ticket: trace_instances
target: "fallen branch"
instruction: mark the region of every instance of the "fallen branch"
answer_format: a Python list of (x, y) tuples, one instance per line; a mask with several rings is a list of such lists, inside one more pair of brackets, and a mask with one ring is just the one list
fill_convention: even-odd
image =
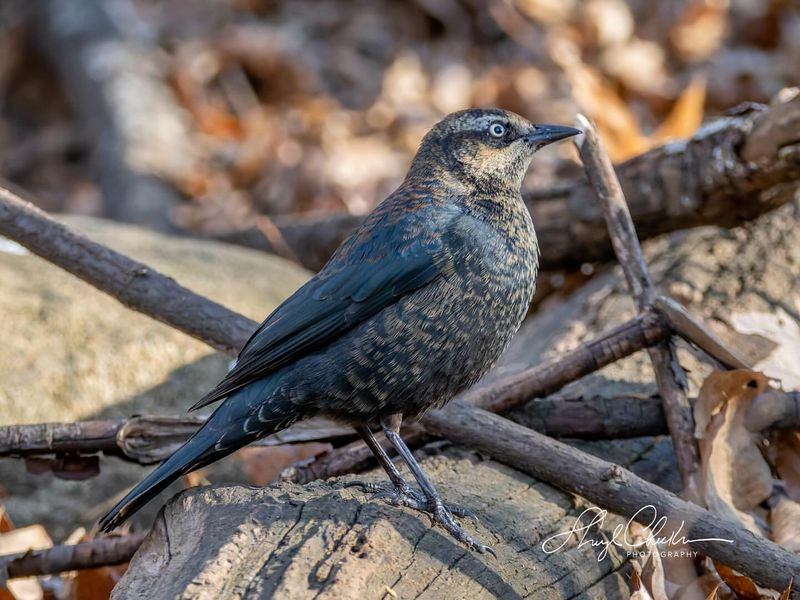
[[(668, 433), (661, 397), (629, 397), (609, 398), (601, 396), (590, 396), (573, 398), (543, 398), (529, 404), (523, 414), (515, 416), (514, 421), (545, 435), (556, 438), (601, 439), (616, 439), (662, 435)], [(750, 432), (765, 432), (771, 430), (800, 430), (800, 392), (785, 392), (770, 390), (754, 399), (748, 408), (745, 419), (745, 425)], [(689, 398), (690, 405), (694, 405), (695, 399)]]
[[(594, 188), (603, 210), (612, 244), (634, 300), (641, 311), (650, 309), (655, 299), (655, 289), (643, 255), (623, 192), (610, 160), (600, 142), (594, 126), (584, 116), (578, 115), (579, 125), (584, 131), (583, 139), (576, 143), (589, 180)], [(674, 345), (668, 340), (648, 349), (673, 444), (677, 462), (685, 490), (693, 498), (699, 497), (699, 451), (693, 434), (694, 428), (692, 413), (684, 388), (686, 377), (678, 361)]]
[[(705, 225), (733, 227), (755, 218), (791, 200), (797, 192), (800, 178), (800, 99), (792, 90), (784, 90), (775, 104), (711, 122), (702, 128), (690, 140), (668, 143), (616, 166), (639, 236), (646, 239), (668, 232)], [(585, 177), (560, 183), (550, 189), (533, 191), (525, 199), (533, 215), (542, 251), (541, 265), (544, 270), (573, 268), (587, 262), (608, 260), (614, 257), (603, 215), (597, 210), (592, 188)], [(361, 217), (342, 213), (301, 217), (281, 217), (273, 220), (291, 249), (308, 268), (319, 269), (345, 237), (360, 221)], [(263, 234), (254, 228), (224, 236), (227, 241), (270, 251)]]
[(756, 397), (748, 407), (745, 417), (745, 427), (752, 432), (761, 432), (769, 429), (786, 430), (800, 430), (800, 391), (788, 393), (771, 389)]
[[(565, 490), (581, 496), (607, 510), (636, 520), (644, 525), (652, 525), (655, 519), (652, 511), (642, 510), (649, 506), (654, 507), (658, 518), (666, 517), (666, 524), (657, 535), (667, 537), (675, 531), (678, 537), (684, 537), (689, 548), (737, 570), (764, 586), (779, 590), (785, 589), (792, 577), (800, 578), (800, 557), (745, 529), (642, 479), (618, 465), (610, 463), (488, 412), (454, 401), (444, 410), (430, 413), (426, 419), (428, 429), (435, 434), (476, 449), (497, 460)], [(732, 543), (721, 542), (717, 539), (732, 539)]]
[(514, 422), (553, 438), (564, 438), (597, 440), (606, 439), (610, 440), (639, 437), (661, 435), (668, 433), (660, 398), (633, 396), (629, 397), (609, 398), (601, 396), (589, 396), (572, 398), (542, 398), (528, 404), (523, 412), (513, 415)]
[(500, 378), (488, 387), (469, 390), (462, 396), (463, 402), (494, 412), (500, 413), (521, 406), (532, 399), (550, 394), (572, 382), (636, 352), (659, 343), (669, 338), (671, 331), (657, 313), (647, 310), (638, 316), (568, 352), (555, 356), (531, 368)]
[(0, 182), (0, 234), (19, 243), (32, 252), (78, 277), (113, 297), (129, 308), (143, 313), (183, 332), (229, 355), (235, 355), (256, 328), (257, 323), (180, 285), (171, 278), (68, 229)]
[(698, 320), (683, 306), (673, 299), (665, 296), (659, 296), (654, 299), (653, 304), (675, 333), (704, 352), (729, 369), (752, 369), (751, 365), (735, 354), (713, 335), (707, 327)]
[(129, 561), (146, 536), (146, 532), (128, 535), (99, 538), (73, 545), (62, 545), (43, 550), (33, 551), (0, 557), (0, 584), (7, 579), (14, 578), (55, 574), (74, 570), (121, 564)]
[[(185, 418), (150, 416), (136, 416), (128, 419), (88, 421), (69, 423), (47, 423), (41, 424), (0, 426), (0, 457), (24, 457), (54, 455), (89, 455), (101, 452), (143, 465), (153, 464), (167, 458), (195, 432), (204, 420), (200, 418)], [(317, 420), (307, 420), (279, 433), (257, 441), (252, 445), (271, 446), (316, 441), (327, 441), (356, 436), (352, 428)]]

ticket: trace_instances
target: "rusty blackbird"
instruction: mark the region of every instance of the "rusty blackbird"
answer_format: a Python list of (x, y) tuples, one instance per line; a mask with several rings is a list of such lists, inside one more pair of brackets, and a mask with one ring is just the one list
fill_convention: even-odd
[[(567, 127), (533, 124), (513, 113), (497, 109), (473, 109), (452, 113), (433, 127), (423, 140), (403, 183), (343, 242), (322, 270), (274, 311), (247, 341), (230, 373), (192, 408), (224, 400), (194, 436), (139, 483), (100, 521), (103, 531), (116, 527), (178, 477), (206, 465), (258, 439), (314, 415), (324, 415), (354, 425), (389, 476), (385, 485), (362, 484), (388, 501), (426, 512), (455, 538), (480, 553), (492, 550), (469, 536), (453, 518), (469, 512), (444, 503), (399, 435), (400, 422), (441, 406), (477, 381), (497, 360), (520, 325), (534, 293), (539, 251), (531, 217), (520, 195), (521, 182), (534, 153), (543, 146), (581, 132)], [(419, 491), (409, 485), (375, 438), (371, 428), (381, 428), (417, 480)]]

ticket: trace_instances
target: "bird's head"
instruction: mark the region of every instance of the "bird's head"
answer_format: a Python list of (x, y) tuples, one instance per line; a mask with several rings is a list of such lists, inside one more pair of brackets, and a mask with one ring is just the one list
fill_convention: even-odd
[(434, 126), (423, 139), (410, 171), (410, 175), (442, 177), (445, 172), (467, 186), (485, 189), (511, 189), (518, 191), (525, 173), (535, 152), (546, 145), (581, 133), (578, 129), (563, 126), (534, 124), (514, 113), (499, 109), (469, 109), (450, 114)]

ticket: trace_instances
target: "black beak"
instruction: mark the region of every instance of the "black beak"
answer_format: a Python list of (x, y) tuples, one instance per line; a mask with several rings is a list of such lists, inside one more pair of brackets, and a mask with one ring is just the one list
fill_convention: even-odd
[(554, 125), (536, 125), (529, 134), (525, 136), (526, 141), (537, 150), (547, 145), (582, 133), (582, 131), (574, 128)]

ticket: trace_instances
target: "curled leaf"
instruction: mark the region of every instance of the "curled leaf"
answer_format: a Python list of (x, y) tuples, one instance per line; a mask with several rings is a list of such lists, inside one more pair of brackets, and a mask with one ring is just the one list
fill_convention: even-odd
[(761, 373), (743, 369), (727, 372), (717, 371), (710, 375), (701, 388), (695, 412), (699, 431), (702, 423), (707, 423), (702, 429), (700, 444), (702, 484), (701, 491), (707, 507), (714, 513), (739, 523), (752, 531), (761, 534), (762, 529), (756, 518), (755, 508), (769, 497), (773, 488), (773, 480), (770, 467), (762, 455), (759, 446), (760, 434), (751, 433), (745, 426), (747, 407), (754, 398), (768, 388), (768, 379)]

